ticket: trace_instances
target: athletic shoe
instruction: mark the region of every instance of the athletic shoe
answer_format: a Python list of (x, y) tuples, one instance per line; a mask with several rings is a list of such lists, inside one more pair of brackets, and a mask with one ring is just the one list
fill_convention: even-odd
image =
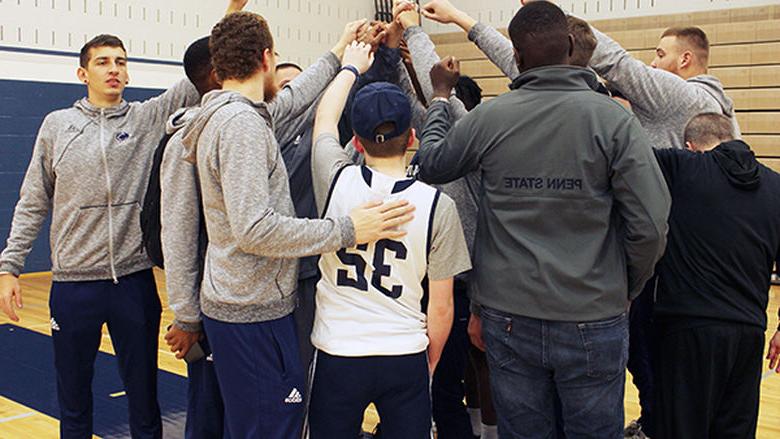
[(649, 439), (642, 430), (641, 424), (639, 424), (637, 420), (633, 420), (624, 430), (624, 438), (637, 439)]

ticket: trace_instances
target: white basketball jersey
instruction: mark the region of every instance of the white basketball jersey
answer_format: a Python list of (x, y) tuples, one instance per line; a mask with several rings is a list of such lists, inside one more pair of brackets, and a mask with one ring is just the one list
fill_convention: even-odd
[(426, 317), (422, 309), (423, 293), (422, 283), (427, 271), (427, 257), (430, 244), (433, 216), (439, 193), (436, 189), (413, 179), (401, 180), (381, 174), (364, 166), (348, 166), (334, 179), (324, 212), (324, 217), (336, 218), (348, 215), (352, 209), (370, 201), (405, 199), (416, 207), (413, 221), (403, 226), (408, 234), (398, 241), (387, 240), (361, 245), (322, 255), (319, 264), (322, 277), (317, 286), (315, 319), (311, 339), (315, 347), (329, 354), (341, 356), (402, 355), (422, 352), (427, 348)]

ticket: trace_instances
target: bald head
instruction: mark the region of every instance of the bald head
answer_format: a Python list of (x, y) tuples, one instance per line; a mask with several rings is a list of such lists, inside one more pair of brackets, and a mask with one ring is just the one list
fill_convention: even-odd
[(735, 139), (734, 127), (731, 119), (719, 113), (703, 113), (692, 118), (685, 127), (684, 136), (685, 143), (689, 150), (697, 152), (709, 151), (722, 143), (730, 141)]

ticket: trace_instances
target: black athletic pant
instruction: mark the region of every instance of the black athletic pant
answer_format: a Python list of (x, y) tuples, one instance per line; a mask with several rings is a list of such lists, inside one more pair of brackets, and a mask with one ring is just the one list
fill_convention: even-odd
[(431, 390), (433, 418), (437, 427), (438, 439), (473, 439), (471, 422), (464, 401), (465, 392), (464, 381), (468, 359), (468, 351), (470, 343), (467, 330), (470, 313), (465, 283), (456, 281), (454, 295), (454, 318), (451, 330), (433, 377)]
[(715, 321), (698, 321), (694, 326), (678, 321), (656, 321), (658, 347), (657, 352), (655, 391), (656, 439), (720, 438), (739, 439), (755, 438), (757, 422), (764, 342), (764, 330), (757, 326)]
[(655, 425), (653, 396), (654, 392), (653, 387), (653, 331), (652, 323), (653, 301), (655, 282), (650, 281), (641, 294), (632, 302), (629, 314), (629, 354), (627, 368), (633, 377), (633, 383), (638, 391), (641, 414), (638, 421), (644, 433), (651, 438), (655, 437)]

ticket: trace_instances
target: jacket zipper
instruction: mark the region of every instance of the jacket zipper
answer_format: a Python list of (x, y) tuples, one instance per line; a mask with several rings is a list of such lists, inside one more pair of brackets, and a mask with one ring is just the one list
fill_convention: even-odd
[(105, 144), (104, 126), (105, 116), (104, 109), (101, 109), (100, 130), (100, 141), (102, 156), (104, 166), (107, 188), (107, 201), (108, 223), (108, 244), (110, 268), (114, 284), (118, 284), (118, 281), (115, 268), (113, 242), (114, 235), (112, 207), (113, 202), (112, 197), (112, 187), (108, 163), (107, 152), (107, 148)]

